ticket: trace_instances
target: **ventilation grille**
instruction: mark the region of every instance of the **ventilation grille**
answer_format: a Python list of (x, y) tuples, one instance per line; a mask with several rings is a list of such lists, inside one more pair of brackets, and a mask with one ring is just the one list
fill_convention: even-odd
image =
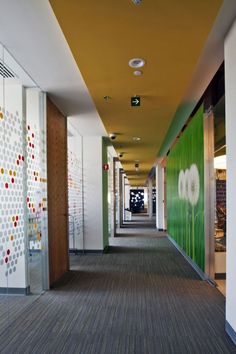
[(15, 74), (5, 65), (0, 61), (0, 76), (2, 76), (4, 78), (14, 78), (15, 76)]

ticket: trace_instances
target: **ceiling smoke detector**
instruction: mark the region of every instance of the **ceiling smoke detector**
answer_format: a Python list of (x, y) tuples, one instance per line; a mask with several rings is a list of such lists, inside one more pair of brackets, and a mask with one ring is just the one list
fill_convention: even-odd
[(129, 66), (133, 68), (140, 68), (144, 66), (145, 64), (145, 60), (141, 58), (134, 58), (130, 60), (129, 61)]
[(136, 70), (132, 73), (136, 76), (140, 76), (144, 73), (140, 70)]

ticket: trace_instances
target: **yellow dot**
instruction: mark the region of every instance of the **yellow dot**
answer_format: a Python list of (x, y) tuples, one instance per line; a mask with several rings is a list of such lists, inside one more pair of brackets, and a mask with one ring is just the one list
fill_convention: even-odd
[(4, 170), (5, 169), (1, 168), (1, 173), (4, 174)]
[(12, 170), (10, 170), (9, 173), (10, 176), (12, 176)]
[(16, 171), (15, 172), (14, 170), (13, 175), (16, 176)]
[(13, 216), (12, 219), (13, 223), (15, 220), (15, 216)]
[(14, 236), (12, 234), (10, 238), (11, 240), (12, 242), (14, 240)]
[(3, 119), (3, 114), (4, 113), (0, 112), (0, 119)]

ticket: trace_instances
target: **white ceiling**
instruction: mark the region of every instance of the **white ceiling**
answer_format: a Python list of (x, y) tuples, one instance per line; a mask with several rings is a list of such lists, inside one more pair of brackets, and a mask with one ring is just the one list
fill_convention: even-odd
[(48, 92), (50, 96), (61, 111), (67, 116), (75, 116), (74, 123), (78, 128), (82, 135), (107, 135), (103, 124), (98, 114), (82, 77), (48, 1), (49, 0), (0, 0), (0, 41), (27, 72), (42, 90)]

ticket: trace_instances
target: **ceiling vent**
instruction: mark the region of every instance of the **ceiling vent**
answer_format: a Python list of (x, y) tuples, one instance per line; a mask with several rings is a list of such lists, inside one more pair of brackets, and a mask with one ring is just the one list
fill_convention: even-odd
[(4, 78), (14, 78), (15, 76), (15, 74), (5, 65), (0, 61), (0, 76), (2, 76)]

